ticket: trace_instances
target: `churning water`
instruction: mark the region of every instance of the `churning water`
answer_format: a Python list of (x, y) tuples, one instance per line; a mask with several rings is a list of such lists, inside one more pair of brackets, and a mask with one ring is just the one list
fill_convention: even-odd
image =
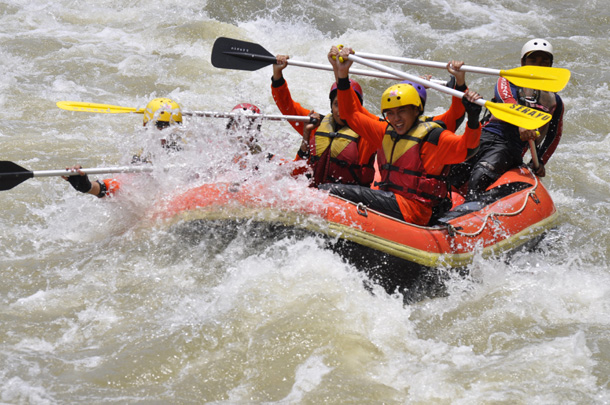
[[(610, 7), (607, 0), (594, 0), (576, 5), (565, 0), (281, 1), (131, 1), (7, 0), (0, 2), (0, 157), (33, 170), (60, 169), (78, 163), (85, 167), (123, 165), (141, 148), (158, 152), (152, 176), (130, 176), (124, 194), (104, 201), (76, 192), (61, 178), (34, 178), (0, 195), (0, 401), (4, 403), (406, 403), (610, 403), (610, 225), (610, 132), (608, 128)], [(188, 141), (183, 154), (159, 155), (157, 138), (142, 129), (140, 115), (66, 112), (55, 107), (58, 100), (86, 101), (142, 108), (153, 97), (172, 97), (186, 110), (228, 111), (238, 102), (254, 102), (267, 114), (278, 114), (270, 92), (271, 66), (254, 72), (215, 69), (210, 62), (211, 47), (219, 35), (260, 43), (272, 53), (290, 54), (293, 59), (325, 64), (329, 46), (343, 43), (361, 51), (439, 61), (462, 59), (471, 65), (507, 69), (519, 66), (519, 49), (528, 38), (547, 37), (555, 48), (555, 66), (571, 69), (573, 79), (561, 94), (566, 105), (563, 139), (543, 178), (560, 211), (561, 225), (533, 252), (519, 253), (509, 261), (475, 259), (468, 277), (448, 280), (447, 295), (404, 306), (401, 297), (363, 288), (363, 275), (313, 237), (269, 241), (238, 230), (227, 237), (222, 230), (196, 238), (169, 230), (146, 214), (163, 199), (193, 182), (224, 175), (233, 145), (223, 134), (224, 120), (216, 118), (185, 118), (184, 128)], [(295, 100), (326, 114), (332, 73), (290, 66), (284, 72)], [(265, 122), (261, 141), (263, 148), (290, 159), (298, 148), (299, 137), (286, 122)], [(365, 92), (365, 105), (374, 113), (387, 80), (359, 78)], [(469, 86), (490, 99), (495, 77), (467, 74)], [(449, 104), (449, 97), (431, 90), (426, 109), (441, 113)], [(261, 178), (282, 187), (299, 186), (275, 170), (261, 170)], [(447, 72), (410, 67), (409, 72), (447, 78)]]

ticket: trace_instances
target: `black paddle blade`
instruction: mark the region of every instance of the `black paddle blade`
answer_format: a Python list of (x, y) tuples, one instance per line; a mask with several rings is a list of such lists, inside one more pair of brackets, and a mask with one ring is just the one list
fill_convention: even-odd
[(213, 66), (219, 68), (243, 70), (250, 71), (254, 71), (269, 65), (276, 63), (276, 57), (274, 56), (258, 44), (224, 37), (218, 37), (214, 44), (212, 52), (211, 61)]
[(10, 161), (0, 161), (0, 191), (8, 190), (33, 177), (33, 172), (29, 171), (26, 169)]

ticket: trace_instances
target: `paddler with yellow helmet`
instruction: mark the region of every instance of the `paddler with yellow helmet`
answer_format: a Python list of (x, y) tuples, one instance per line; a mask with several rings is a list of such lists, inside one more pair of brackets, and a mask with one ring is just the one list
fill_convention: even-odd
[(446, 198), (449, 192), (446, 176), (449, 165), (459, 163), (466, 159), (469, 151), (477, 147), (481, 132), (479, 117), (482, 108), (473, 102), (481, 97), (477, 93), (467, 90), (462, 100), (467, 116), (467, 125), (464, 135), (458, 135), (446, 129), (442, 122), (422, 120), (423, 103), (417, 90), (411, 84), (405, 83), (396, 84), (386, 89), (381, 98), (381, 108), (385, 121), (378, 120), (360, 110), (349, 84), (349, 69), (353, 62), (349, 59), (352, 49), (345, 46), (338, 54), (337, 72), (338, 82), (338, 101), (342, 116), (353, 129), (378, 148), (377, 155), (381, 178), (377, 189), (351, 185), (327, 184), (319, 187), (334, 194), (404, 221), (420, 225), (427, 225), (435, 208)]
[[(173, 125), (178, 125), (182, 124), (182, 114), (179, 104), (168, 98), (155, 98), (149, 102), (144, 110), (143, 126), (148, 127), (153, 123), (156, 128), (161, 131), (166, 129)], [(171, 133), (165, 134), (169, 131), (164, 131), (161, 141), (162, 147), (171, 150), (181, 150), (180, 139)]]
[[(143, 125), (148, 129), (161, 131), (161, 144), (163, 148), (169, 151), (181, 150), (180, 139), (169, 131), (172, 126), (182, 124), (182, 115), (180, 107), (176, 102), (168, 98), (155, 98), (148, 103), (144, 111)], [(82, 166), (76, 165), (66, 170), (76, 171), (80, 173), (80, 176), (63, 176), (63, 178), (71, 184), (73, 188), (82, 193), (86, 193), (94, 195), (100, 198), (116, 193), (120, 187), (120, 182), (116, 179), (112, 178), (91, 182), (86, 174), (81, 171)], [(139, 154), (134, 156), (133, 163), (144, 162), (148, 160)], [(166, 137), (163, 132), (170, 132)]]

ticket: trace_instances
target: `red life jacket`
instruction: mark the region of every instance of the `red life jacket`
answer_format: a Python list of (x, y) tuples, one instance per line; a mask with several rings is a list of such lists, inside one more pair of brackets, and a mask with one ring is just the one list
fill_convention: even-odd
[(442, 200), (448, 196), (448, 187), (446, 179), (450, 166), (446, 166), (441, 175), (434, 175), (426, 174), (420, 154), (423, 142), (429, 142), (436, 143), (445, 126), (440, 122), (424, 122), (419, 119), (417, 124), (404, 135), (398, 135), (389, 124), (382, 142), (382, 146), (377, 153), (382, 182), (374, 183), (382, 190), (391, 191), (407, 198), (419, 201), (431, 207), (438, 205)]
[(310, 163), (313, 168), (313, 186), (326, 183), (355, 184), (370, 187), (375, 173), (374, 164), (375, 154), (372, 155), (368, 163), (363, 165), (359, 165), (359, 157), (358, 144), (361, 137), (346, 125), (337, 131), (333, 131), (334, 121), (331, 115), (327, 115), (322, 121), (309, 145), (310, 151)]

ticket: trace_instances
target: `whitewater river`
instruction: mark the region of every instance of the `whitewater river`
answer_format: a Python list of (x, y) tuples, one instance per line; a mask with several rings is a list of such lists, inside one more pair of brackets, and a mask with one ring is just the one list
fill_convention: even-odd
[[(610, 403), (610, 130), (608, 125), (610, 5), (608, 1), (525, 0), (283, 1), (136, 1), (2, 0), (0, 6), (0, 158), (33, 170), (57, 170), (78, 163), (88, 168), (125, 165), (142, 148), (156, 155), (154, 173), (126, 178), (125, 192), (113, 200), (78, 193), (59, 177), (34, 178), (0, 194), (0, 402), (10, 404), (109, 403), (234, 403), (599, 404)], [(447, 280), (447, 296), (404, 305), (401, 297), (363, 288), (363, 275), (314, 238), (267, 240), (264, 234), (218, 229), (206, 234), (173, 231), (148, 214), (169, 195), (193, 183), (228, 175), (235, 142), (223, 135), (224, 119), (186, 117), (182, 131), (187, 141), (183, 154), (160, 154), (158, 138), (142, 129), (142, 115), (69, 112), (56, 107), (57, 100), (84, 101), (142, 108), (154, 97), (171, 97), (187, 111), (228, 111), (239, 102), (253, 102), (268, 114), (279, 114), (270, 92), (271, 66), (252, 72), (218, 69), (210, 64), (212, 45), (219, 35), (259, 43), (273, 54), (288, 53), (295, 60), (326, 64), (326, 53), (332, 44), (347, 44), (361, 51), (437, 61), (461, 58), (471, 65), (503, 69), (518, 67), (520, 47), (530, 38), (547, 37), (555, 48), (555, 66), (571, 69), (572, 80), (561, 93), (566, 106), (563, 137), (542, 181), (551, 192), (559, 212), (560, 224), (534, 252), (519, 253), (509, 261), (476, 259), (468, 277)], [(332, 73), (291, 66), (284, 72), (294, 97), (305, 106), (327, 114)], [(266, 122), (260, 141), (263, 148), (290, 159), (300, 143), (298, 134), (285, 122)], [(392, 83), (387, 80), (360, 77), (367, 107), (377, 114), (381, 92)], [(274, 169), (260, 168), (260, 181), (274, 182), (275, 189), (303, 186)], [(495, 77), (466, 74), (469, 86), (490, 99)], [(430, 90), (426, 109), (432, 114), (445, 111), (450, 97)], [(408, 72), (447, 79), (447, 71), (402, 66)]]

